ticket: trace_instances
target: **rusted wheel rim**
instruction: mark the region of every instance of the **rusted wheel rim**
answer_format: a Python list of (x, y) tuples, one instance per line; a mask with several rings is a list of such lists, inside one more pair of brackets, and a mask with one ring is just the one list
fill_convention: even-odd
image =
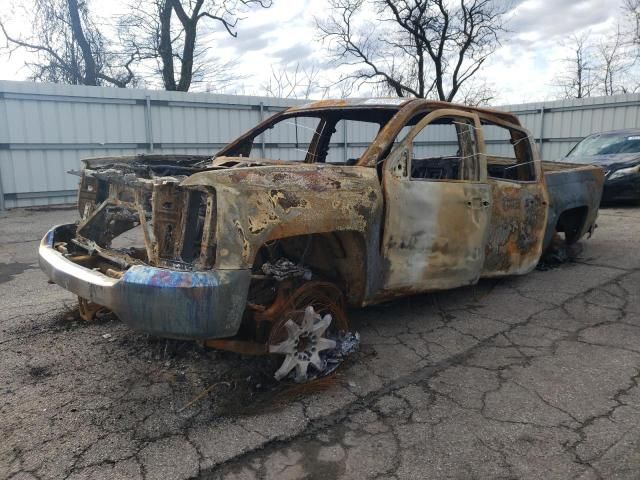
[(294, 378), (296, 382), (303, 382), (308, 378), (310, 365), (319, 372), (323, 367), (324, 362), (319, 353), (336, 347), (335, 341), (327, 338), (327, 332), (348, 331), (348, 324), (344, 310), (342, 293), (335, 285), (325, 282), (307, 282), (293, 292), (282, 315), (272, 328), (269, 338), (269, 352), (286, 356), (275, 375), (276, 379), (280, 380), (288, 376), (291, 371), (295, 372)]

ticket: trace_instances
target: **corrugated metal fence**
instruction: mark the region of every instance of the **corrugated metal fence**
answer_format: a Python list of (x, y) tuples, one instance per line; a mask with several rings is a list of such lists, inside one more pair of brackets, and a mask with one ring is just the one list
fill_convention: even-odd
[[(225, 144), (264, 118), (300, 101), (255, 97), (75, 86), (0, 81), (0, 209), (6, 208), (74, 202), (78, 177), (67, 174), (68, 170), (78, 169), (80, 158), (151, 152), (213, 154)], [(560, 158), (582, 137), (592, 132), (640, 126), (640, 94), (613, 97), (505, 106), (500, 108), (516, 112), (541, 146), (544, 159)], [(333, 141), (343, 151), (333, 150), (345, 159), (357, 155), (371, 139), (370, 129), (345, 127), (337, 132)], [(264, 141), (263, 148), (267, 156), (282, 158), (300, 157), (291, 132)]]
[(585, 136), (592, 133), (627, 128), (640, 128), (640, 94), (628, 94), (608, 97), (598, 97), (538, 103), (502, 106), (497, 108), (514, 112), (530, 131), (541, 149), (542, 158), (548, 160), (554, 160), (565, 156), (574, 145)]
[(292, 105), (295, 101), (266, 98), (158, 91), (0, 81), (0, 208), (6, 208), (74, 202), (78, 178), (68, 174), (68, 170), (78, 170), (80, 158), (153, 152), (167, 154), (176, 153), (213, 154), (227, 142), (264, 118)]

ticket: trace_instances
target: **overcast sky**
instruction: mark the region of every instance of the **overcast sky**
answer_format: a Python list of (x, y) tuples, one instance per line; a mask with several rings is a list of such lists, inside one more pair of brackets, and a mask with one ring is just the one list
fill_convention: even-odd
[[(593, 38), (611, 31), (621, 13), (622, 0), (517, 0), (507, 27), (511, 32), (503, 38), (502, 46), (485, 65), (482, 75), (500, 94), (494, 104), (517, 103), (554, 98), (553, 84), (555, 77), (563, 67), (562, 59), (569, 54), (562, 41), (569, 35), (590, 31)], [(238, 35), (236, 39), (222, 33), (207, 36), (206, 40), (223, 59), (236, 58), (240, 61), (239, 73), (247, 77), (235, 86), (235, 93), (259, 94), (270, 73), (270, 67), (293, 67), (297, 62), (327, 65), (327, 56), (314, 31), (314, 17), (321, 17), (327, 13), (326, 0), (273, 0), (274, 6), (267, 10), (252, 11), (238, 25)], [(11, 59), (0, 57), (0, 79), (25, 79), (29, 73), (22, 65), (24, 59), (18, 54)], [(93, 0), (92, 9), (105, 18), (122, 10), (124, 0)], [(28, 26), (8, 7), (8, 0), (0, 0), (0, 16), (13, 27), (27, 32)]]

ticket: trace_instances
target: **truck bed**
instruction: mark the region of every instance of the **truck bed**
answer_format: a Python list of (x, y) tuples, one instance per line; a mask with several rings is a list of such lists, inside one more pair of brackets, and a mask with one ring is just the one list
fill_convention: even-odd
[(561, 162), (541, 161), (549, 197), (549, 212), (544, 243), (544, 249), (548, 246), (555, 231), (564, 232), (567, 243), (573, 243), (593, 228), (596, 219), (601, 197), (604, 178), (604, 171), (598, 166)]

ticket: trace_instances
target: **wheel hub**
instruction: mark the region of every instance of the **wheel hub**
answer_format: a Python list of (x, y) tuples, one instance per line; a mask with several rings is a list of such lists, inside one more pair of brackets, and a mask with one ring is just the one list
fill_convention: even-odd
[(319, 353), (336, 347), (336, 342), (324, 336), (332, 321), (332, 317), (329, 313), (323, 316), (315, 312), (313, 306), (308, 306), (305, 310), (300, 326), (292, 319), (288, 319), (284, 325), (288, 336), (283, 342), (269, 346), (269, 353), (285, 354), (285, 359), (275, 374), (277, 381), (285, 378), (291, 371), (295, 371), (294, 378), (295, 382), (305, 382), (308, 378), (308, 369), (310, 364), (320, 373), (326, 364)]

